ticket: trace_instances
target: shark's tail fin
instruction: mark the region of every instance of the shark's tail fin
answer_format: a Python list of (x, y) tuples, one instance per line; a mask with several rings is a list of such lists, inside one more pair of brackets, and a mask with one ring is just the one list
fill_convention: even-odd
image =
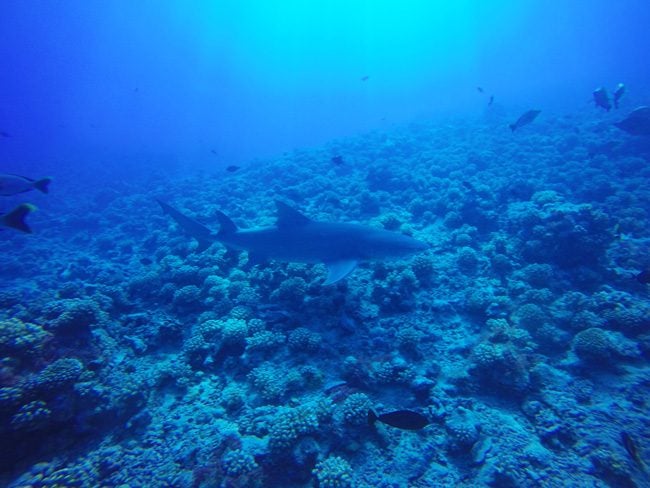
[(9, 227), (25, 233), (32, 233), (32, 231), (25, 221), (27, 215), (37, 208), (33, 205), (24, 203), (19, 205), (6, 214), (0, 217), (0, 223), (7, 227)]
[(221, 238), (230, 234), (236, 233), (238, 229), (235, 223), (227, 216), (221, 211), (217, 211), (217, 218), (220, 224), (220, 228), (217, 234), (217, 238)]
[(48, 177), (35, 181), (33, 184), (34, 188), (38, 190), (43, 193), (48, 193), (49, 191), (49, 185), (52, 180), (52, 179)]
[(201, 252), (208, 248), (214, 241), (214, 236), (209, 229), (193, 219), (191, 219), (163, 201), (156, 199), (164, 213), (168, 214), (189, 236), (197, 240), (198, 244), (196, 251)]

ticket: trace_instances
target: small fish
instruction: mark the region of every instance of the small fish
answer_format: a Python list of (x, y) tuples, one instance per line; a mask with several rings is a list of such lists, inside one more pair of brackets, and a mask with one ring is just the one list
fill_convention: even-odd
[(377, 416), (373, 410), (368, 410), (368, 423), (372, 426), (378, 421), (397, 428), (407, 430), (419, 430), (427, 426), (431, 422), (423, 415), (414, 411), (404, 410), (399, 410), (383, 414)]
[(218, 155), (217, 151), (215, 149), (211, 149), (210, 153), (211, 152), (213, 155), (217, 156), (215, 155)]
[(8, 138), (12, 137), (11, 136), (8, 132), (2, 131), (0, 131), (0, 137)]
[(461, 185), (462, 184), (468, 191), (475, 191), (475, 187), (468, 181), (462, 181)]
[(145, 257), (140, 259), (140, 263), (144, 265), (149, 265), (153, 264), (153, 260)]
[(478, 92), (483, 94), (484, 93), (484, 89), (482, 87), (478, 86), (477, 85), (477, 90)]
[(646, 136), (650, 135), (650, 107), (646, 106), (641, 106), (633, 110), (623, 121), (613, 124), (618, 128), (632, 135), (642, 136)]
[(493, 104), (494, 100), (494, 95), (491, 95), (488, 103), (488, 106), (491, 106)]
[(341, 165), (344, 164), (344, 160), (343, 160), (342, 156), (338, 155), (331, 157), (331, 162), (337, 165)]
[(541, 112), (540, 110), (529, 110), (522, 114), (517, 120), (514, 124), (510, 124), (509, 126), (512, 132), (520, 128), (533, 122), (536, 118)]
[(363, 82), (367, 81), (370, 77), (369, 75), (365, 75), (363, 76), (359, 79)]
[(241, 168), (238, 166), (234, 165), (230, 165), (226, 167), (226, 171), (231, 172), (231, 173), (234, 172), (238, 171)]
[(26, 216), (30, 213), (36, 210), (36, 206), (25, 203), (19, 205), (6, 214), (0, 215), (0, 226), (11, 228), (26, 233), (32, 233), (32, 231), (25, 221)]
[(10, 174), (0, 174), (0, 196), (10, 196), (36, 189), (43, 193), (48, 193), (48, 188), (51, 178), (43, 178), (39, 180), (35, 180), (22, 176)]
[(613, 96), (614, 106), (617, 110), (619, 107), (619, 102), (621, 98), (625, 93), (626, 89), (625, 85), (623, 83), (619, 83), (616, 88)]
[(650, 282), (650, 268), (646, 268), (640, 272), (636, 275), (635, 274), (635, 278), (639, 283), (644, 284), (649, 284)]
[(600, 107), (605, 109), (607, 111), (611, 111), (611, 103), (609, 97), (605, 88), (601, 87), (593, 91), (593, 96), (596, 107)]
[(639, 453), (637, 445), (635, 441), (631, 435), (625, 431), (622, 431), (620, 437), (621, 443), (627, 452), (630, 457), (634, 462), (637, 466), (645, 472), (647, 468), (644, 462)]

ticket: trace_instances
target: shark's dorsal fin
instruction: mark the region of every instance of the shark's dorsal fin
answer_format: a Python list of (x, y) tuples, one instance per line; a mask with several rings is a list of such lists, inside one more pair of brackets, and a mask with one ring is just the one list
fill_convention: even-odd
[(277, 213), (277, 218), (276, 225), (278, 228), (297, 227), (303, 226), (311, 222), (311, 220), (303, 214), (284, 203), (280, 201), (276, 201)]
[(217, 210), (216, 213), (218, 221), (220, 225), (220, 228), (217, 234), (217, 238), (232, 234), (234, 234), (238, 229), (235, 223), (227, 216), (222, 212)]
[(349, 274), (357, 267), (358, 261), (354, 260), (344, 260), (340, 261), (332, 262), (325, 263), (328, 271), (328, 275), (323, 285), (328, 285), (333, 284), (340, 280), (344, 278)]

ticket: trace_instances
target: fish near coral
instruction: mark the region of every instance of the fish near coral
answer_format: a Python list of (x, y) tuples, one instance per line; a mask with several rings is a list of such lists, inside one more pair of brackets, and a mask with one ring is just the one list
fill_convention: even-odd
[(425, 416), (417, 412), (406, 410), (399, 410), (379, 415), (376, 415), (373, 410), (368, 410), (368, 423), (372, 426), (378, 421), (396, 428), (407, 430), (419, 430), (427, 426), (430, 422)]
[(594, 102), (596, 107), (600, 107), (606, 110), (606, 111), (610, 111), (612, 107), (609, 97), (605, 88), (601, 87), (596, 89), (593, 93)]
[(35, 180), (22, 176), (10, 174), (0, 174), (0, 196), (10, 196), (30, 191), (35, 189), (43, 193), (48, 193), (51, 180), (49, 177)]
[(358, 224), (321, 222), (312, 220), (283, 202), (276, 201), (278, 215), (275, 226), (261, 228), (240, 230), (232, 220), (221, 212), (217, 212), (220, 228), (219, 232), (214, 234), (204, 226), (184, 215), (165, 203), (159, 201), (164, 211), (172, 217), (186, 233), (198, 240), (200, 249), (204, 249), (213, 242), (220, 242), (228, 248), (248, 252), (250, 264), (258, 264), (270, 260), (276, 260), (285, 262), (322, 263), (329, 269), (325, 285), (333, 284), (344, 278), (354, 270), (360, 261), (382, 261), (400, 258), (429, 249), (428, 244), (403, 234)]
[(650, 107), (646, 106), (641, 106), (633, 110), (623, 121), (613, 124), (618, 128), (632, 135), (642, 136), (646, 136), (650, 135)]
[(32, 233), (32, 231), (25, 221), (26, 216), (37, 208), (35, 206), (27, 203), (19, 205), (6, 214), (0, 215), (0, 226), (11, 228), (26, 233)]
[(533, 122), (536, 118), (541, 112), (540, 110), (529, 110), (524, 113), (519, 117), (515, 123), (509, 125), (512, 132), (520, 128)]
[(619, 102), (626, 90), (626, 88), (624, 84), (623, 83), (619, 83), (616, 88), (613, 96), (614, 106), (617, 110), (619, 107)]

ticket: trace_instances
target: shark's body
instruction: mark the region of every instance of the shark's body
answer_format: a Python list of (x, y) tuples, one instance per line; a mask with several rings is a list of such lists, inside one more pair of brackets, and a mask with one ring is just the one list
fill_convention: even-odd
[(282, 202), (276, 202), (278, 210), (276, 226), (246, 230), (239, 230), (229, 218), (221, 212), (217, 214), (221, 227), (217, 234), (213, 234), (208, 229), (164, 203), (159, 202), (165, 211), (189, 234), (198, 240), (200, 249), (204, 249), (212, 242), (217, 241), (232, 249), (248, 251), (250, 262), (257, 263), (272, 259), (287, 262), (324, 263), (328, 269), (328, 276), (324, 284), (332, 284), (344, 278), (355, 269), (359, 261), (385, 260), (399, 258), (430, 248), (426, 243), (405, 235), (358, 224), (318, 222), (310, 219)]

